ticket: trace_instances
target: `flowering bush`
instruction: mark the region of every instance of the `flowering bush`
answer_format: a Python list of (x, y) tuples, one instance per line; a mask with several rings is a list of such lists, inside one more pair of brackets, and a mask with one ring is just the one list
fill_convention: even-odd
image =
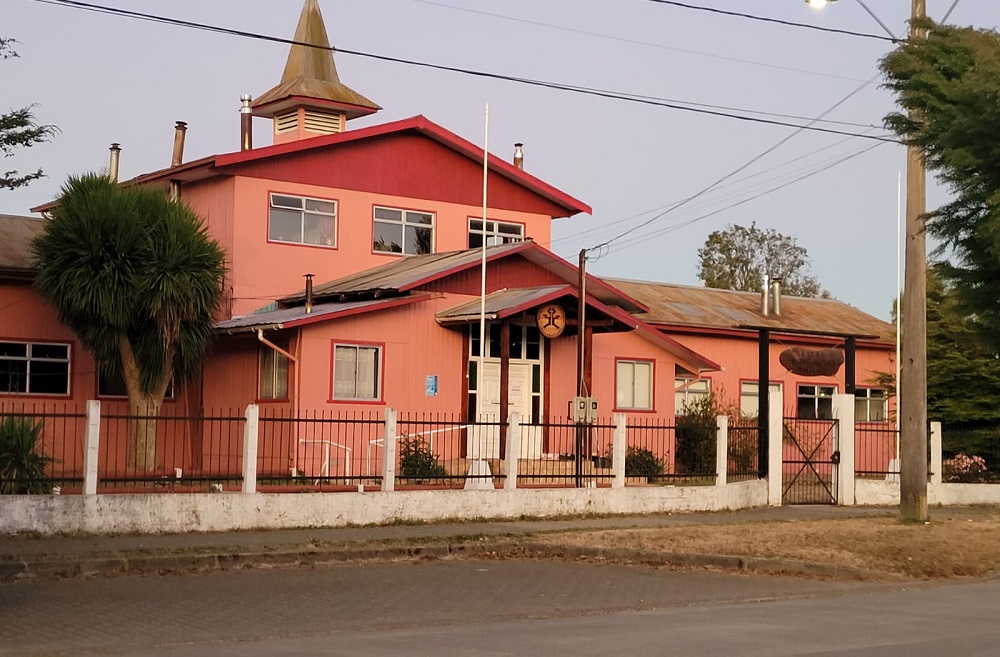
[(943, 480), (951, 482), (966, 482), (973, 481), (984, 478), (988, 469), (983, 458), (979, 456), (969, 456), (963, 453), (959, 453), (955, 457), (943, 461)]

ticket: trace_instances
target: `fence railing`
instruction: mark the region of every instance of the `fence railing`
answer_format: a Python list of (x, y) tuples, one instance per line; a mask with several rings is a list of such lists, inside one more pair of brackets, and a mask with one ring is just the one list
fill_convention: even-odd
[(855, 473), (858, 478), (881, 479), (899, 474), (898, 459), (898, 437), (899, 433), (892, 424), (860, 422), (855, 424)]
[(728, 482), (746, 481), (756, 479), (760, 476), (759, 459), (759, 426), (756, 418), (730, 419), (728, 429), (728, 459), (727, 478)]
[(27, 402), (0, 399), (0, 494), (43, 494), (55, 492), (72, 492), (81, 488), (83, 481), (83, 440), (86, 417), (84, 408), (71, 403)]

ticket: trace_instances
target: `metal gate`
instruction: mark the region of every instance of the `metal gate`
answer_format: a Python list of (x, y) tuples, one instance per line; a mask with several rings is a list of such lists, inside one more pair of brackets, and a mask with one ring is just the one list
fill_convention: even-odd
[(840, 461), (838, 420), (832, 419), (818, 420), (791, 418), (784, 418), (783, 431), (782, 504), (837, 504), (838, 466)]

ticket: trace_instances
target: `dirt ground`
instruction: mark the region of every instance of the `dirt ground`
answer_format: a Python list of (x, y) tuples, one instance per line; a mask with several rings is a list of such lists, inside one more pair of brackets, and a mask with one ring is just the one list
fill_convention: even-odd
[(877, 518), (684, 526), (664, 528), (545, 534), (536, 538), (545, 543), (668, 552), (776, 558), (833, 565), (863, 570), (877, 576), (935, 579), (1000, 574), (1000, 510), (992, 509), (964, 509), (961, 513), (937, 515), (930, 524), (906, 524), (895, 518)]

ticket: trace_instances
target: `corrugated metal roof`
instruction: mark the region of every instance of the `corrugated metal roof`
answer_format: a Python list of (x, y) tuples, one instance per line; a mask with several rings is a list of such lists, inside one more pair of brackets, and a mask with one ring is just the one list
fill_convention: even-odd
[[(574, 287), (567, 285), (532, 288), (504, 289), (485, 296), (485, 314), (490, 318), (504, 315), (504, 311), (534, 305), (554, 295), (559, 296), (566, 293), (573, 293)], [(467, 318), (478, 318), (481, 310), (481, 302), (478, 298), (441, 311), (437, 315), (438, 320), (461, 320)]]
[[(464, 269), (476, 266), (481, 262), (482, 252), (478, 249), (465, 250), (394, 258), (386, 264), (333, 281), (314, 286), (314, 297), (319, 298), (381, 292), (404, 292)], [(573, 285), (577, 283), (578, 271), (576, 267), (530, 240), (491, 246), (487, 248), (487, 260), (491, 263), (496, 260), (516, 253)], [(592, 276), (588, 276), (587, 294), (607, 304), (621, 307), (629, 312), (645, 310), (644, 306), (623, 292)], [(301, 303), (304, 299), (304, 290), (279, 300), (285, 304)]]
[(216, 324), (217, 331), (240, 332), (262, 328), (284, 328), (317, 321), (333, 319), (340, 315), (371, 311), (383, 306), (391, 306), (425, 300), (429, 295), (415, 295), (408, 297), (387, 298), (371, 300), (344, 302), (332, 302), (314, 305), (311, 313), (306, 313), (304, 306), (300, 306), (265, 312), (254, 313), (224, 321)]
[(623, 291), (649, 307), (649, 312), (634, 314), (655, 326), (667, 325), (727, 329), (745, 325), (753, 325), (793, 331), (807, 331), (853, 335), (876, 335), (879, 342), (894, 343), (895, 329), (893, 325), (838, 300), (783, 296), (781, 304), (782, 315), (765, 317), (760, 312), (760, 294), (709, 288), (606, 278), (607, 282)]
[(35, 269), (34, 256), (31, 249), (31, 241), (43, 232), (46, 223), (46, 219), (22, 216), (0, 214), (0, 270), (5, 270), (23, 272), (29, 272)]

